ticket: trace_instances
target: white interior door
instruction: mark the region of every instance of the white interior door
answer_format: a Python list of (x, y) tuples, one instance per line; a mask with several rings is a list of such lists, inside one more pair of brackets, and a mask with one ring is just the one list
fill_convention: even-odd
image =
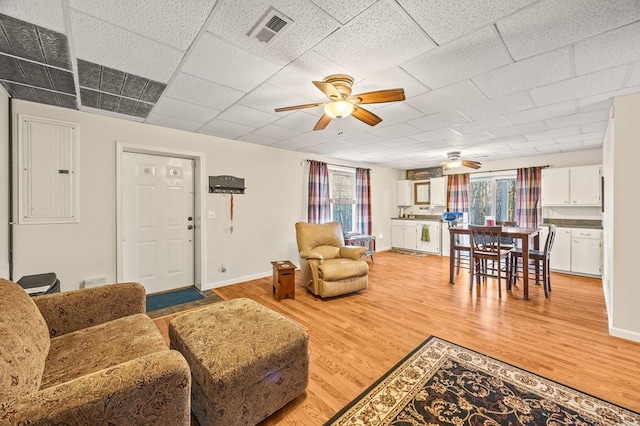
[(127, 152), (123, 152), (121, 165), (122, 223), (122, 281), (138, 281), (145, 286), (147, 293), (154, 293), (192, 285), (194, 280), (194, 195), (193, 160)]

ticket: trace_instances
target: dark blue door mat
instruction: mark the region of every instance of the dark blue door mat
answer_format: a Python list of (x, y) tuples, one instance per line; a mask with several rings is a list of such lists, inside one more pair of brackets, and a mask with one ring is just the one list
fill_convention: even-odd
[(147, 296), (146, 301), (146, 311), (149, 312), (165, 308), (176, 305), (192, 302), (196, 300), (203, 299), (205, 296), (196, 289), (192, 287), (178, 290)]

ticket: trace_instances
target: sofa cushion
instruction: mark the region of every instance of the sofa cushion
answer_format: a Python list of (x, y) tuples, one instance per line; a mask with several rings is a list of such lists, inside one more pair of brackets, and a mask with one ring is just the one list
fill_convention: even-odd
[(144, 314), (136, 314), (73, 332), (51, 339), (51, 347), (47, 358), (41, 385), (42, 389), (94, 372), (159, 351), (168, 350), (168, 345), (152, 320)]
[(10, 281), (0, 279), (0, 403), (35, 392), (40, 386), (50, 342), (47, 325), (34, 302), (20, 286)]
[(350, 278), (363, 276), (368, 274), (368, 266), (366, 261), (354, 261), (350, 259), (339, 258), (327, 260), (318, 267), (321, 272), (321, 278), (325, 281), (336, 281)]

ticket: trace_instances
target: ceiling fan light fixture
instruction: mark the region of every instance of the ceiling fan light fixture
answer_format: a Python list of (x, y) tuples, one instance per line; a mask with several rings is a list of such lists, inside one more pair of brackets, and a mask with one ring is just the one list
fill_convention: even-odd
[(448, 169), (460, 167), (462, 163), (460, 160), (455, 160), (447, 163), (446, 168)]
[(324, 105), (324, 110), (325, 114), (332, 118), (342, 118), (351, 115), (354, 109), (354, 105), (350, 102), (343, 100), (336, 100), (328, 103)]

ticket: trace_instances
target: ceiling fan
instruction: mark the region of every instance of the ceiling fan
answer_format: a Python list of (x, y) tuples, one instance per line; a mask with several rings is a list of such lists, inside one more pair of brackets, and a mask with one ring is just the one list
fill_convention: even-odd
[(343, 74), (334, 74), (327, 77), (322, 81), (312, 81), (313, 84), (329, 98), (328, 102), (313, 103), (279, 108), (274, 109), (279, 112), (323, 106), (324, 108), (324, 113), (315, 126), (313, 130), (321, 130), (325, 128), (333, 118), (341, 118), (350, 115), (371, 126), (375, 126), (383, 120), (376, 115), (357, 105), (400, 101), (405, 100), (404, 89), (398, 88), (368, 92), (355, 95), (351, 94), (353, 81), (353, 77)]
[(440, 163), (444, 164), (446, 169), (456, 168), (462, 166), (468, 167), (474, 169), (478, 169), (481, 167), (481, 163), (477, 161), (465, 160), (461, 159), (461, 151), (455, 151), (447, 153), (447, 161)]

